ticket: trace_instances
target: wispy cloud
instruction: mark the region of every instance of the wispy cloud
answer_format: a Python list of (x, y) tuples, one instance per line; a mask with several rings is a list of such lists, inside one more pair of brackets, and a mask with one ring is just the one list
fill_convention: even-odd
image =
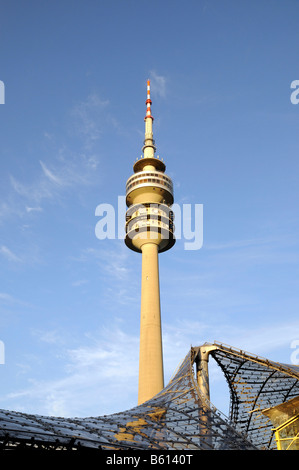
[(26, 206), (26, 210), (28, 213), (33, 212), (41, 212), (44, 210), (40, 207), (30, 207)]
[(153, 70), (151, 72), (150, 70), (151, 89), (151, 93), (152, 93), (163, 98), (166, 96), (166, 88), (167, 80), (165, 76), (161, 75), (160, 75)]
[(40, 172), (36, 166), (35, 177), (21, 182), (14, 174), (10, 175), (10, 183), (15, 195), (21, 196), (21, 201), (14, 198), (2, 202), (0, 209), (0, 216), (17, 213), (16, 207), (22, 205), (26, 212), (41, 212), (45, 201), (59, 198), (67, 191), (75, 186), (87, 186), (93, 184), (97, 181), (96, 174), (99, 164), (98, 148), (94, 147), (101, 136), (107, 122), (107, 116), (104, 111), (109, 104), (108, 100), (103, 100), (94, 93), (73, 107), (69, 113), (68, 130), (71, 135), (67, 143), (53, 137), (53, 133), (44, 132), (43, 137), (51, 143), (51, 148), (47, 145), (48, 155), (39, 161)]
[(7, 260), (14, 262), (20, 262), (22, 261), (20, 257), (18, 256), (7, 247), (8, 246), (2, 245), (0, 248), (0, 254), (4, 256)]
[[(39, 336), (52, 347), (56, 344), (55, 353), (64, 364), (63, 371), (52, 380), (29, 378), (30, 387), (11, 393), (4, 399), (14, 404), (13, 409), (19, 409), (16, 405), (19, 399), (22, 399), (22, 410), (26, 412), (67, 417), (97, 415), (102, 415), (124, 410), (135, 405), (137, 400), (137, 385), (138, 365), (136, 361), (138, 354), (138, 337), (124, 332), (112, 323), (109, 327), (103, 327), (100, 331), (84, 335), (86, 340), (76, 347), (68, 348), (57, 339), (57, 332), (45, 332)], [(23, 370), (32, 378), (32, 368), (23, 364)]]
[(41, 171), (34, 182), (30, 183), (22, 183), (13, 176), (10, 177), (12, 187), (17, 194), (22, 197), (22, 202), (27, 204), (25, 207), (27, 212), (37, 211), (41, 212), (43, 209), (41, 205), (45, 200), (49, 200), (60, 197), (67, 190), (75, 186), (86, 186), (92, 184), (95, 180), (95, 170), (97, 166), (96, 158), (83, 156), (75, 157), (71, 155), (51, 164), (51, 170), (46, 162), (40, 161)]
[(227, 243), (211, 244), (204, 244), (204, 249), (215, 254), (214, 260), (218, 263), (227, 258), (229, 258), (230, 264), (241, 265), (245, 266), (263, 264), (263, 265), (283, 263), (284, 264), (291, 264), (298, 263), (298, 253), (297, 249), (298, 245), (298, 241), (296, 237), (291, 234), (281, 234), (279, 235), (267, 236), (263, 237), (239, 240), (233, 240)]
[(40, 160), (40, 164), (42, 168), (44, 174), (49, 180), (51, 182), (59, 186), (63, 186), (64, 184), (63, 180), (60, 178), (47, 168), (45, 164), (41, 161)]
[(87, 284), (90, 282), (86, 279), (79, 279), (79, 280), (72, 282), (72, 286), (75, 287), (79, 287)]
[[(109, 276), (111, 278), (120, 281), (128, 281), (128, 277), (130, 274), (130, 269), (127, 262), (129, 256), (129, 252), (123, 243), (119, 243), (118, 239), (114, 244), (111, 240), (106, 240), (98, 242), (103, 244), (98, 248), (91, 247), (85, 248), (76, 260), (83, 262), (94, 262), (100, 266), (102, 272)], [(110, 245), (108, 249), (108, 244)]]
[(45, 330), (47, 331), (37, 329), (33, 329), (32, 328), (31, 333), (34, 337), (38, 338), (38, 341), (49, 344), (53, 344), (58, 345), (67, 343), (66, 342), (66, 337), (64, 333), (55, 329), (56, 330)]
[(103, 131), (104, 124), (107, 117), (102, 112), (107, 109), (109, 102), (108, 100), (103, 100), (96, 94), (91, 94), (83, 101), (74, 106), (70, 113), (73, 119), (72, 125), (77, 133), (83, 137), (84, 147), (90, 149), (100, 137)]
[(3, 293), (0, 293), (0, 300), (6, 302), (14, 302), (14, 298), (9, 294), (5, 293), (1, 292)]
[[(71, 256), (71, 261), (83, 264), (91, 271), (96, 273), (105, 283), (105, 289), (102, 295), (102, 300), (108, 301), (111, 306), (111, 298), (115, 299), (112, 304), (122, 308), (136, 303), (136, 295), (134, 295), (134, 289), (139, 289), (139, 281), (138, 276), (130, 261), (132, 254), (127, 248), (122, 240), (97, 240), (98, 247), (91, 247), (85, 248), (76, 256)], [(76, 287), (85, 285), (91, 280), (81, 279), (71, 284)]]
[[(21, 307), (22, 309), (27, 308), (25, 309), (30, 308), (32, 311), (33, 306), (32, 304), (25, 301), (16, 297), (16, 296), (9, 294), (5, 292), (0, 292), (0, 302), (3, 304), (15, 307)], [(12, 310), (8, 313), (11, 315)]]

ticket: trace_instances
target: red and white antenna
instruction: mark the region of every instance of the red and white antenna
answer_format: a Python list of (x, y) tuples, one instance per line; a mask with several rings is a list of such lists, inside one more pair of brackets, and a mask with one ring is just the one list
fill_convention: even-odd
[(147, 97), (146, 104), (147, 106), (145, 119), (150, 118), (153, 120), (154, 120), (153, 116), (151, 114), (151, 106), (152, 102), (150, 96), (150, 80), (147, 80)]

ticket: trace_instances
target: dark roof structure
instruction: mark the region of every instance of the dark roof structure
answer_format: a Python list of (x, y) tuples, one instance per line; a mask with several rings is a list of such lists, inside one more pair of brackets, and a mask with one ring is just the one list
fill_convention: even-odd
[(29, 447), (33, 449), (74, 449), (87, 448), (107, 450), (137, 449), (144, 450), (250, 450), (275, 448), (271, 421), (262, 413), (262, 409), (271, 407), (299, 395), (299, 366), (290, 366), (272, 362), (216, 342), (211, 354), (223, 371), (229, 385), (231, 396), (231, 410), (229, 419), (216, 409), (203, 395), (199, 389), (193, 370), (197, 347), (191, 349), (168, 384), (158, 395), (141, 405), (126, 411), (106, 416), (82, 418), (61, 418), (27, 414), (19, 412), (0, 410), (0, 447), (6, 449)]
[(236, 429), (248, 437), (250, 441), (256, 445), (259, 449), (275, 449), (276, 445), (273, 433), (273, 423), (261, 411), (285, 402), (299, 395), (299, 366), (283, 364), (274, 362), (219, 343), (214, 342), (217, 347), (211, 354), (219, 365), (223, 371), (229, 386), (230, 392), (230, 418)]

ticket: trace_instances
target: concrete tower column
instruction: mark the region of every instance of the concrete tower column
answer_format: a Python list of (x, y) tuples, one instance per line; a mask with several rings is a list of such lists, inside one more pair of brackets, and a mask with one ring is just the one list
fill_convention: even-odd
[(141, 292), (140, 342), (139, 375), (138, 405), (151, 398), (162, 390), (164, 386), (162, 340), (160, 305), (159, 276), (158, 255), (158, 245), (154, 243), (145, 243), (142, 247), (142, 269)]
[(217, 346), (211, 345), (205, 345), (198, 348), (196, 354), (195, 360), (196, 366), (196, 373), (198, 386), (203, 398), (202, 405), (199, 409), (199, 429), (201, 445), (203, 449), (212, 449), (212, 439), (210, 423), (210, 399), (209, 376), (209, 369), (208, 364), (211, 351), (215, 350)]

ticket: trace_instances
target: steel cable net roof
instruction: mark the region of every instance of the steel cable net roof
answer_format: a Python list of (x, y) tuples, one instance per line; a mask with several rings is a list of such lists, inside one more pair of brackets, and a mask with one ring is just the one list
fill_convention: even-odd
[(230, 417), (236, 428), (245, 435), (260, 449), (276, 449), (276, 444), (273, 432), (273, 423), (261, 411), (287, 401), (299, 395), (299, 366), (277, 363), (216, 342), (217, 349), (213, 350), (211, 354), (222, 369), (229, 385), (231, 398), (230, 403)]
[(271, 432), (272, 426), (261, 413), (249, 413), (260, 406), (268, 407), (299, 394), (299, 367), (291, 367), (255, 359), (217, 343), (217, 349), (211, 353), (224, 372), (230, 386), (232, 400), (231, 407), (233, 420), (231, 421), (219, 412), (200, 392), (194, 377), (193, 364), (197, 349), (191, 349), (166, 387), (152, 399), (130, 410), (106, 416), (83, 418), (62, 418), (31, 415), (19, 412), (0, 410), (0, 444), (3, 448), (25, 446), (48, 449), (55, 448), (70, 449), (87, 448), (111, 450), (115, 449), (174, 450), (237, 449), (246, 450), (269, 447), (271, 443)]

